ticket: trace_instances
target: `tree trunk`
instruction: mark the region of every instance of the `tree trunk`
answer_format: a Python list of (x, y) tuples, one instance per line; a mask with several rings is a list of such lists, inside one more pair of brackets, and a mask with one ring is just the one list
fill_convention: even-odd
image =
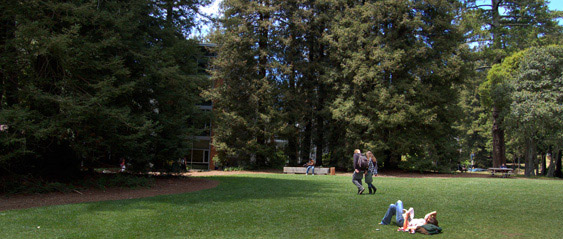
[(555, 167), (555, 160), (554, 160), (557, 155), (554, 155), (553, 152), (557, 152), (559, 150), (555, 149), (557, 150), (550, 150), (549, 154), (547, 158), (547, 159), (550, 163), (550, 164), (547, 171), (547, 177), (554, 177)]
[[(499, 116), (500, 110), (495, 104), (493, 107), (493, 124), (492, 128), (493, 144), (493, 167), (500, 167), (504, 163), (506, 163), (505, 150), (504, 131), (502, 127), (502, 117)], [(502, 49), (498, 31), (501, 29), (500, 24), (500, 0), (491, 0), (491, 6), (492, 19), (491, 30), (493, 42), (493, 49)]]
[[(260, 12), (259, 15), (258, 42), (258, 73), (259, 81), (263, 81), (266, 80), (267, 66), (267, 56), (263, 53), (268, 51), (268, 27), (263, 25), (266, 21), (269, 21), (270, 16), (268, 12)], [(265, 112), (268, 106), (263, 103), (265, 102), (259, 102), (257, 108), (258, 132), (257, 139), (258, 147), (262, 147), (257, 153), (256, 162), (258, 166), (263, 166), (266, 164), (266, 160), (267, 154), (269, 147), (265, 133), (266, 131), (266, 126), (262, 119), (260, 119), (260, 114)], [(268, 1), (263, 1), (262, 4), (264, 7), (269, 5)], [(263, 95), (264, 99), (269, 96)]]
[(541, 163), (540, 161), (541, 167), (541, 175), (545, 176), (547, 174), (546, 163), (546, 153), (542, 153), (541, 156)]
[(310, 155), (311, 144), (312, 124), (310, 117), (306, 117), (304, 128), (305, 126), (304, 133), (300, 146), (301, 156), (301, 160), (306, 162), (309, 159)]
[(540, 175), (539, 168), (539, 159), (536, 151), (536, 155), (534, 157), (534, 165), (535, 175), (539, 176)]
[(316, 165), (321, 166), (323, 162), (322, 163), (322, 159), (324, 144), (324, 120), (322, 116), (317, 112), (317, 125), (316, 123), (317, 128), (316, 147)]
[(555, 165), (555, 171), (554, 176), (556, 177), (563, 178), (562, 165), (562, 158), (563, 150), (559, 150), (557, 155), (557, 159)]
[(324, 94), (324, 88), (322, 82), (318, 81), (318, 85), (316, 115), (316, 130), (317, 134), (316, 141), (316, 161), (317, 165), (321, 166), (323, 162), (322, 161), (322, 155), (323, 155), (325, 131), (324, 127), (325, 127), (323, 114), (324, 102), (325, 95)]
[[(6, 14), (0, 22), (0, 56), (5, 59), (9, 59), (10, 60), (0, 62), (0, 79), (2, 84), (0, 87), (0, 110), (6, 105), (12, 105), (17, 102), (16, 93), (18, 88), (18, 81), (16, 77), (17, 68), (13, 68), (12, 64), (15, 63), (17, 56), (17, 50), (11, 42), (15, 38), (16, 24), (15, 16)], [(1, 10), (7, 10), (6, 8)]]
[(334, 120), (329, 117), (327, 120), (330, 122), (329, 127), (328, 148), (330, 155), (330, 164), (333, 168), (334, 167), (348, 163), (343, 161), (347, 161), (350, 155), (347, 149), (350, 149), (350, 146), (346, 144), (347, 140), (346, 139), (346, 133), (345, 128), (340, 121)]
[(491, 7), (492, 19), (491, 30), (493, 41), (493, 48), (496, 49), (501, 49), (502, 47), (500, 39), (498, 36), (500, 34), (496, 31), (500, 31), (498, 30), (501, 29), (500, 22), (501, 18), (500, 13), (500, 2), (503, 0), (491, 0)]
[(520, 165), (521, 167), (520, 159), (522, 158), (520, 154), (518, 157), (518, 163), (517, 161), (518, 167), (518, 171), (520, 171)]
[(529, 138), (526, 143), (525, 162), (525, 176), (529, 177), (534, 175), (534, 170), (535, 158), (537, 158), (536, 153), (536, 146), (535, 141), (533, 138)]
[[(288, 95), (290, 96), (286, 101), (286, 108), (289, 120), (291, 127), (295, 127), (295, 131), (289, 133), (288, 138), (288, 142), (287, 155), (289, 158), (289, 165), (293, 166), (297, 165), (299, 156), (298, 151), (298, 147), (299, 137), (300, 131), (298, 123), (298, 117), (299, 113), (296, 109), (297, 101), (296, 103), (296, 98), (298, 94), (296, 84), (296, 64), (295, 60), (298, 53), (296, 52), (297, 47), (295, 43), (296, 39), (295, 34), (291, 34), (288, 61), (291, 71), (289, 75)], [(291, 20), (289, 28), (291, 30), (295, 29), (295, 24)]]
[(504, 163), (506, 163), (505, 152), (504, 131), (502, 128), (501, 123), (502, 119), (499, 115), (499, 110), (495, 105), (493, 108), (493, 124), (492, 128), (493, 142), (493, 167), (498, 168)]
[(297, 136), (299, 133), (297, 126), (296, 129), (296, 133), (289, 136), (288, 141), (287, 155), (289, 159), (289, 164), (290, 166), (294, 166), (297, 165), (298, 157), (298, 150), (297, 143), (298, 139)]

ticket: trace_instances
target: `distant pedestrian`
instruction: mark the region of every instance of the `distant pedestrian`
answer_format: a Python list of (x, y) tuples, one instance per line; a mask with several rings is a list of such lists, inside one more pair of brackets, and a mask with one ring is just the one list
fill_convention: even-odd
[(365, 182), (368, 184), (369, 194), (375, 194), (377, 190), (377, 188), (372, 184), (373, 180), (373, 176), (377, 176), (378, 175), (378, 171), (377, 160), (371, 151), (366, 152), (366, 157), (368, 158), (369, 162), (368, 170), (366, 171)]
[(121, 158), (120, 167), (120, 172), (124, 172), (126, 168), (125, 159), (123, 158)]
[(354, 169), (353, 178), (352, 182), (355, 184), (358, 189), (357, 195), (362, 195), (365, 190), (365, 189), (362, 184), (363, 174), (364, 174), (364, 170), (360, 167), (359, 162), (361, 156), (361, 151), (357, 148), (354, 152), (353, 159)]

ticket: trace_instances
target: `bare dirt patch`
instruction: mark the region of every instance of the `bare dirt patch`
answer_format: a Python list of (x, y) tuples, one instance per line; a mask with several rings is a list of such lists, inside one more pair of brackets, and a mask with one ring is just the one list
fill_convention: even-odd
[[(195, 172), (188, 172), (181, 175), (185, 177), (156, 178), (154, 185), (150, 188), (112, 188), (104, 190), (96, 189), (91, 189), (67, 193), (56, 193), (25, 195), (0, 196), (0, 211), (37, 207), (87, 202), (130, 199), (149, 197), (160, 195), (179, 194), (217, 187), (220, 182), (197, 177), (204, 176), (212, 176), (246, 174), (281, 174), (282, 170), (252, 171), (213, 171)], [(379, 177), (404, 177), (421, 178), (425, 177), (438, 178), (446, 178), (461, 177), (465, 178), (484, 177), (490, 177), (490, 174), (472, 173), (449, 174), (429, 173), (417, 173), (398, 171), (393, 171), (389, 172), (381, 172)], [(352, 173), (337, 172), (337, 175), (348, 176), (352, 177)]]
[(0, 196), (0, 211), (18, 209), (47, 206), (99, 201), (117, 200), (150, 197), (159, 195), (178, 194), (213, 188), (217, 186), (220, 182), (201, 178), (187, 177), (175, 177), (173, 178), (156, 178), (153, 186), (149, 188), (110, 188), (105, 190), (97, 189), (91, 189), (67, 193), (52, 193), (42, 194), (24, 195)]

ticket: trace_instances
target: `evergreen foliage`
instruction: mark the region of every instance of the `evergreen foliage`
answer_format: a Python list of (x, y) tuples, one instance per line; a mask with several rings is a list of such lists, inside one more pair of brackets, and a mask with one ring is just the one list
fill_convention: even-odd
[[(482, 6), (483, 1), (421, 0), (223, 0), (221, 7), (223, 14), (209, 40), (217, 44), (209, 72), (211, 81), (202, 72), (204, 61), (197, 42), (186, 37), (198, 25), (195, 19), (199, 7), (209, 0), (189, 0), (73, 1), (69, 2), (32, 0), (0, 2), (0, 126), (0, 171), (14, 173), (33, 173), (49, 176), (73, 176), (82, 167), (117, 164), (122, 157), (131, 165), (130, 169), (144, 171), (152, 164), (157, 170), (172, 171), (172, 162), (188, 154), (193, 136), (202, 133), (201, 123), (211, 117), (198, 108), (204, 97), (213, 101), (213, 144), (219, 153), (215, 161), (227, 167), (279, 167), (284, 164), (295, 166), (313, 157), (318, 165), (350, 169), (353, 149), (372, 150), (383, 169), (400, 167), (415, 170), (448, 170), (474, 152), (480, 167), (498, 166), (505, 161), (505, 149), (516, 159), (527, 154), (527, 167), (535, 168), (536, 147), (541, 154), (551, 152), (560, 164), (561, 146), (559, 79), (560, 47), (547, 45), (561, 43), (563, 28), (554, 20), (563, 14), (557, 11), (549, 11), (545, 0), (493, 0)], [(506, 149), (504, 134), (509, 129)]]
[(541, 141), (555, 149), (555, 152), (562, 148), (563, 110), (563, 47), (559, 46), (546, 46), (548, 47), (533, 48), (515, 55), (514, 58), (519, 59), (517, 67), (518, 73), (510, 78), (510, 85), (513, 90), (510, 115), (512, 135), (520, 140), (524, 153), (526, 161), (526, 177), (535, 174), (533, 171), (535, 163), (537, 159), (537, 146)]
[(1, 72), (2, 87), (0, 123), (8, 125), (8, 130), (0, 133), (0, 162), (3, 170), (14, 173), (24, 173), (33, 172), (42, 175), (67, 176), (77, 173), (81, 166), (90, 167), (102, 164), (117, 165), (119, 158), (125, 158), (135, 168), (140, 170), (148, 166), (149, 162), (161, 169), (165, 169), (166, 162), (184, 156), (188, 142), (187, 135), (196, 133), (192, 127), (186, 126), (188, 120), (200, 117), (196, 105), (199, 100), (198, 92), (205, 83), (205, 78), (198, 74), (197, 58), (201, 57), (196, 42), (185, 39), (185, 34), (194, 24), (194, 8), (208, 1), (85, 1), (71, 2), (49, 1), (8, 1), (2, 3)]
[[(509, 111), (506, 106), (507, 94), (497, 94), (498, 92), (506, 92), (506, 81), (501, 77), (485, 77), (487, 70), (494, 64), (500, 63), (506, 56), (532, 46), (540, 46), (560, 42), (562, 31), (561, 26), (557, 24), (556, 18), (561, 17), (561, 12), (548, 10), (546, 1), (527, 0), (523, 1), (498, 0), (484, 1), (466, 0), (460, 9), (460, 25), (469, 43), (474, 46), (474, 51), (466, 62), (479, 73), (467, 75), (467, 82), (473, 82), (481, 85), (478, 92), (472, 93), (474, 87), (464, 88), (467, 92), (461, 94), (467, 96), (473, 96), (473, 100), (466, 97), (466, 101), (474, 102), (479, 101), (484, 103), (479, 110), (473, 107), (466, 107), (464, 111), (472, 120), (465, 120), (459, 123), (459, 128), (468, 133), (460, 135), (461, 142), (473, 142), (462, 149), (464, 159), (472, 152), (476, 153), (479, 161), (491, 166), (489, 158), (492, 153), (492, 165), (497, 167), (506, 162), (504, 136), (505, 125), (503, 125), (504, 117)], [(490, 118), (485, 122), (483, 121), (485, 114)], [(481, 145), (489, 145), (482, 149)]]
[[(328, 164), (345, 168), (350, 166), (349, 159), (353, 149), (360, 148), (372, 151), (383, 158), (388, 167), (396, 167), (402, 155), (409, 154), (418, 160), (432, 160), (434, 166), (448, 163), (455, 152), (455, 132), (452, 126), (457, 114), (457, 91), (453, 86), (461, 82), (460, 72), (462, 65), (456, 51), (464, 39), (454, 23), (456, 5), (448, 1), (353, 1), (347, 2), (329, 1), (224, 1), (222, 6), (225, 13), (218, 30), (211, 39), (219, 45), (212, 73), (219, 86), (209, 93), (215, 103), (216, 115), (214, 142), (225, 161), (256, 157), (258, 167), (274, 151), (273, 138), (287, 140), (288, 145), (285, 149), (291, 165), (313, 154), (319, 164)], [(329, 155), (328, 162), (322, 162), (324, 154)]]
[[(367, 1), (347, 6), (337, 19), (332, 37), (334, 46), (342, 60), (342, 67), (339, 97), (333, 104), (334, 116), (348, 123), (347, 148), (349, 152), (357, 147), (370, 149), (384, 160), (385, 166), (392, 167), (398, 164), (402, 155), (410, 155), (406, 159), (431, 162), (434, 166), (425, 169), (434, 169), (438, 166), (448, 166), (457, 146), (454, 138), (456, 134), (452, 126), (456, 118), (458, 93), (453, 86), (461, 82), (460, 72), (462, 65), (457, 54), (458, 47), (463, 39), (457, 27), (453, 24), (455, 5), (448, 1)], [(406, 164), (414, 165), (407, 160)]]
[(269, 1), (224, 1), (222, 5), (224, 9), (224, 18), (221, 22), (223, 26), (212, 39), (219, 45), (215, 50), (219, 53), (213, 63), (212, 79), (216, 82), (216, 86), (209, 94), (214, 103), (215, 117), (214, 126), (214, 145), (219, 152), (219, 157), (223, 164), (229, 166), (233, 164), (248, 164), (251, 157), (256, 166), (265, 166), (267, 157), (275, 152), (274, 137), (278, 132), (279, 126), (277, 116), (279, 106), (278, 93), (273, 65), (277, 63), (269, 56), (273, 42), (271, 34), (273, 21), (273, 7)]

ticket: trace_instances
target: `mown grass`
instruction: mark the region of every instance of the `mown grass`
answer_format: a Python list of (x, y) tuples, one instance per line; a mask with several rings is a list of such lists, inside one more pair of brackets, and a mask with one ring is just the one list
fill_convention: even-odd
[(349, 176), (262, 175), (210, 176), (209, 179), (222, 181), (217, 188), (177, 195), (166, 195), (150, 198), (65, 205), (0, 212), (0, 238), (373, 238), (401, 238), (424, 237), (396, 231), (397, 227), (378, 225), (389, 204), (401, 199), (407, 207), (414, 207), (418, 217), (437, 209), (440, 225), (444, 230), (442, 234), (432, 236), (439, 238), (560, 238), (563, 233), (563, 180), (542, 180), (487, 178), (375, 178), (375, 185), (379, 188), (376, 195), (357, 195)]

